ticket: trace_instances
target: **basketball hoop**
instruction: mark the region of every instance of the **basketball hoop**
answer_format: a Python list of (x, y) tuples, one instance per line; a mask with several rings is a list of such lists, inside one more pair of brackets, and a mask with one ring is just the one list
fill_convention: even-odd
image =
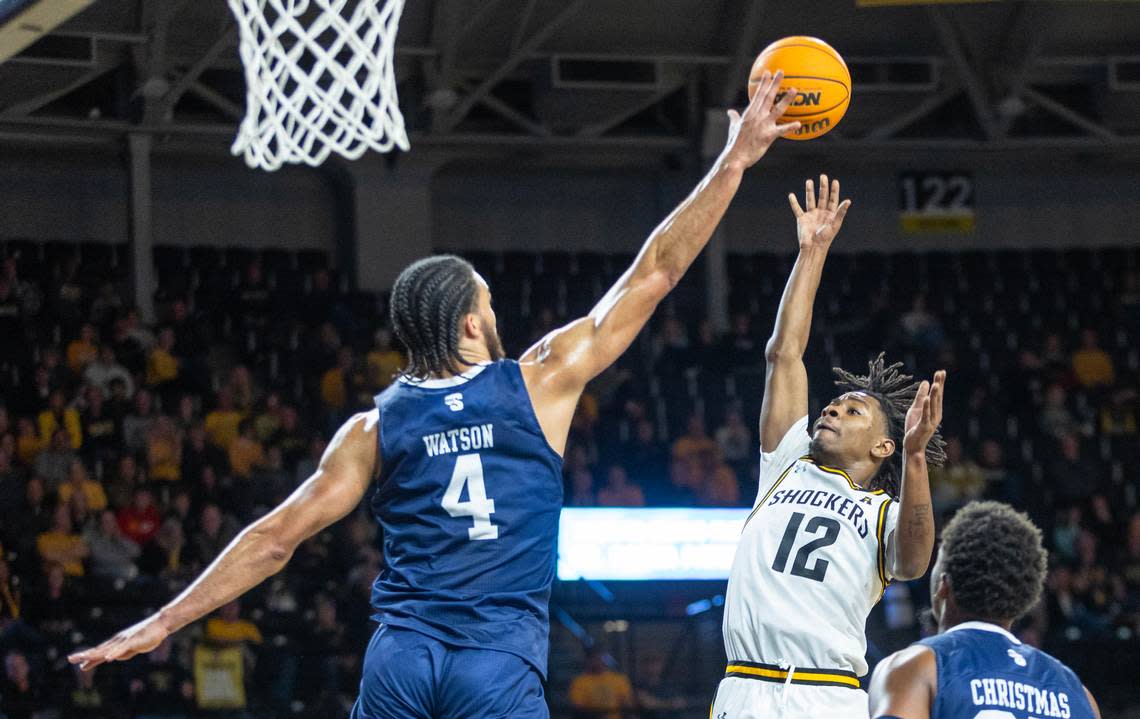
[(387, 153), (394, 145), (408, 151), (409, 145), (398, 103), (393, 61), (396, 35), (405, 0), (356, 0), (355, 4), (349, 0), (227, 0), (240, 28), (240, 51), (247, 87), (246, 114), (230, 151), (243, 156), (248, 167), (273, 171), (287, 163), (319, 166), (332, 151), (354, 161), (369, 149)]

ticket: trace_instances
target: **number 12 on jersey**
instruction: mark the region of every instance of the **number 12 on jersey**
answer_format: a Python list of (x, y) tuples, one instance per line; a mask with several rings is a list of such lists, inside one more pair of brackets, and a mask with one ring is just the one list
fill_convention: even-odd
[[(790, 574), (819, 582), (823, 582), (830, 563), (827, 559), (817, 558), (812, 566), (808, 566), (809, 557), (814, 551), (833, 544), (838, 538), (840, 531), (840, 523), (833, 518), (813, 516), (804, 527), (806, 533), (815, 534), (822, 528), (824, 535), (804, 544), (797, 553)], [(796, 512), (792, 514), (771, 568), (777, 572), (784, 572), (793, 546), (805, 517), (804, 513)]]
[[(457, 457), (450, 481), (441, 501), (442, 507), (453, 517), (472, 517), (475, 525), (468, 529), (469, 540), (489, 540), (498, 538), (498, 528), (490, 522), (490, 517), (495, 511), (494, 500), (486, 496), (483, 468), (479, 454), (465, 454)], [(466, 483), (468, 490), (468, 501), (461, 501), (462, 491)]]

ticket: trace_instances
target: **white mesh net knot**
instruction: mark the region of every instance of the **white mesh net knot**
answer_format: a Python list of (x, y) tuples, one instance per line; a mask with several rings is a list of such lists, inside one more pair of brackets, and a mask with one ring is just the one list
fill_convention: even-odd
[(405, 0), (258, 0), (227, 0), (240, 28), (240, 51), (247, 87), (246, 114), (230, 151), (243, 156), (248, 166), (272, 171), (287, 163), (318, 166), (333, 152), (354, 160), (370, 149), (384, 153), (396, 146), (406, 151), (409, 145), (398, 103), (393, 61), (397, 29)]

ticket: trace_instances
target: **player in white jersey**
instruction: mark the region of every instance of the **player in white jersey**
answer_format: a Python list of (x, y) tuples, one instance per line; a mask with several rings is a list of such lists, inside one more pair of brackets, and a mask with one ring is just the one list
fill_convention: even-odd
[(821, 176), (818, 197), (809, 179), (804, 209), (789, 195), (797, 223), (799, 254), (783, 294), (773, 334), (766, 349), (767, 373), (760, 423), (761, 465), (757, 498), (741, 537), (729, 579), (723, 626), (728, 666), (713, 703), (712, 716), (721, 719), (749, 719), (755, 717), (867, 717), (867, 699), (860, 678), (867, 673), (864, 630), (867, 615), (892, 579), (913, 579), (926, 573), (935, 537), (926, 464), (944, 458), (937, 428), (941, 418), (945, 371), (936, 373), (932, 382), (913, 383), (879, 355), (864, 377), (837, 370), (843, 394), (830, 401), (814, 424), (808, 418), (808, 380), (803, 358), (810, 332), (812, 308), (826, 257), (851, 201), (839, 202), (839, 184)]

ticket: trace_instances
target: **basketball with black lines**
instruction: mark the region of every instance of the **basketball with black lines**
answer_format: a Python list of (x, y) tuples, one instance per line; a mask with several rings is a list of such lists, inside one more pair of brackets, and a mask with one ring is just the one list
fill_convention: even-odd
[(806, 140), (818, 137), (833, 129), (843, 117), (849, 105), (851, 94), (851, 79), (849, 71), (840, 54), (822, 39), (805, 36), (791, 36), (775, 41), (764, 49), (755, 61), (751, 69), (748, 88), (750, 99), (754, 93), (762, 73), (782, 70), (784, 75), (781, 85), (781, 92), (789, 88), (796, 88), (796, 97), (780, 122), (800, 121), (801, 127), (794, 133), (787, 136), (791, 140)]

